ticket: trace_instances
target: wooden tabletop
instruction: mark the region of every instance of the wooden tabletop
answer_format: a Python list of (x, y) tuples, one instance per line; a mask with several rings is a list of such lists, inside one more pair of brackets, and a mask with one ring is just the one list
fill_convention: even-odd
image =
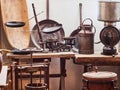
[[(34, 53), (32, 54), (32, 58), (69, 58), (74, 57), (75, 54), (72, 52), (50, 52), (46, 53)], [(30, 58), (31, 55), (29, 54), (25, 55), (21, 55), (9, 53), (7, 53), (7, 57), (13, 59), (20, 59), (24, 58), (22, 59), (26, 58)]]
[[(56, 53), (52, 52), (48, 52), (50, 53), (33, 53), (32, 57), (35, 58), (69, 58), (74, 57), (73, 63), (76, 64), (82, 65), (87, 64), (100, 65), (104, 65), (119, 66), (120, 64), (120, 53), (117, 53), (119, 54), (112, 56), (114, 55), (103, 55), (99, 52), (95, 52), (94, 54), (80, 54), (72, 52), (54, 52)], [(30, 58), (30, 54), (26, 55), (21, 55), (9, 53), (7, 55), (8, 58), (13, 59), (19, 59)]]
[(119, 66), (120, 64), (120, 53), (119, 53), (116, 55), (103, 55), (99, 52), (95, 52), (94, 54), (75, 54), (75, 58), (73, 62), (76, 64), (82, 64), (80, 65), (84, 64), (88, 64), (99, 65), (108, 65), (115, 66), (113, 65), (117, 66), (115, 65)]

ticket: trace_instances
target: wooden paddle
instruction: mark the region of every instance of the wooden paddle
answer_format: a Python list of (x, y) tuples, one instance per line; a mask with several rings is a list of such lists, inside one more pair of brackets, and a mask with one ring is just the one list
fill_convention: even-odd
[(14, 48), (20, 49), (27, 48), (29, 46), (30, 38), (30, 30), (28, 21), (26, 24), (25, 22), (25, 26), (16, 28), (12, 27), (8, 27), (4, 24), (7, 22), (12, 21), (19, 21), (24, 22), (28, 20), (28, 11), (26, 3), (26, 0), (1, 0), (1, 1), (0, 5), (1, 3), (2, 20), (4, 31), (8, 40), (9, 44)]

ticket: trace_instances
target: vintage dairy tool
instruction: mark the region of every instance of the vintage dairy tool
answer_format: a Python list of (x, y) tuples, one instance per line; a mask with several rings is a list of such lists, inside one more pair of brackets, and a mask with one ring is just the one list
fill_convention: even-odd
[(70, 45), (72, 49), (73, 45), (75, 45), (75, 37), (65, 37), (63, 38), (65, 42), (65, 45)]
[(35, 8), (33, 3), (32, 2), (32, 6), (34, 14), (37, 27), (39, 38), (39, 39), (42, 43), (42, 40), (43, 42), (42, 35), (39, 25), (36, 14)]
[(104, 23), (104, 28), (101, 30), (100, 35), (100, 39), (101, 41), (104, 45), (102, 54), (107, 55), (112, 55), (117, 54), (117, 50), (114, 46), (119, 42), (120, 38), (120, 33), (118, 29), (116, 28), (114, 24), (115, 24), (115, 23), (120, 21), (120, 2), (116, 2), (110, 1), (112, 2), (108, 1), (100, 1), (99, 4), (99, 13), (100, 11), (98, 19), (99, 21), (103, 21)]
[(82, 77), (83, 75), (83, 85), (82, 90), (119, 90), (119, 88), (117, 86), (117, 74), (113, 72), (104, 71), (100, 71), (96, 72), (94, 71), (89, 72), (83, 73)]
[[(30, 74), (30, 83), (29, 83), (25, 86), (25, 90), (47, 90), (47, 84), (41, 82), (41, 76), (40, 79), (40, 83), (35, 83), (34, 81), (34, 84), (32, 78), (33, 80), (33, 73), (37, 72), (38, 70), (39, 72), (39, 68), (35, 68), (34, 63), (33, 65), (33, 60), (32, 56), (33, 52), (31, 50), (30, 53), (31, 63), (30, 61), (31, 66), (28, 68), (26, 68), (27, 72), (31, 73)], [(38, 67), (41, 67), (39, 65), (38, 63)], [(40, 71), (40, 76), (41, 74), (41, 69)]]
[[(9, 45), (10, 48), (15, 48), (20, 49), (27, 48), (29, 46), (30, 40), (30, 30), (29, 23), (26, 23), (25, 25), (23, 24), (27, 19), (28, 21), (28, 14), (27, 1), (25, 0), (14, 0), (14, 2), (10, 1), (12, 0), (7, 0), (7, 2), (4, 1), (6, 0), (1, 0), (1, 13), (2, 11), (1, 16), (2, 21), (1, 22), (3, 30), (3, 31), (5, 34), (5, 36), (6, 40), (2, 40), (2, 43), (8, 42), (8, 43), (7, 47), (5, 44), (6, 49)], [(12, 28), (5, 25), (6, 22), (10, 22), (9, 23), (9, 24), (7, 23), (7, 25), (14, 26), (15, 28)], [(17, 27), (21, 26), (22, 27), (18, 28)], [(21, 23), (19, 22), (22, 22), (22, 25)], [(24, 27), (22, 26), (24, 25)]]
[(78, 34), (81, 29), (82, 25), (82, 3), (79, 3), (79, 9), (80, 21), (80, 26), (76, 27), (78, 28), (74, 30), (70, 35), (70, 37), (75, 37), (75, 43), (73, 49), (74, 51), (78, 52), (78, 47), (79, 49), (78, 42)]
[[(94, 28), (95, 31), (93, 33), (92, 30), (94, 26), (93, 25), (93, 21), (89, 18), (85, 18), (87, 19), (84, 19), (82, 24), (82, 28), (78, 34), (79, 50), (79, 53), (82, 54), (93, 54), (94, 52), (94, 35), (96, 31), (96, 29)], [(91, 24), (84, 24), (85, 20), (86, 22), (87, 20), (91, 22)]]
[(98, 20), (101, 21), (106, 22), (104, 23), (108, 23), (111, 22), (109, 23), (119, 22), (120, 20), (120, 11), (119, 13), (120, 9), (120, 2), (110, 1), (99, 1), (99, 13)]
[(118, 29), (116, 27), (112, 26), (106, 26), (108, 27), (104, 27), (100, 33), (100, 39), (101, 41), (104, 45), (102, 54), (109, 55), (117, 54), (117, 50), (114, 46), (119, 42), (120, 38), (120, 33)]
[(42, 32), (50, 34), (51, 33), (52, 33), (56, 32), (62, 28), (62, 24), (58, 24), (58, 25), (51, 27), (44, 27), (42, 31)]
[(25, 25), (25, 22), (15, 21), (9, 21), (11, 22), (6, 22), (5, 25), (9, 27), (15, 27), (13, 28), (17, 27), (21, 27)]
[[(59, 40), (57, 41), (62, 41), (65, 34), (63, 28), (62, 29), (62, 24), (59, 23), (54, 20), (51, 20), (49, 17), (49, 0), (46, 0), (46, 19), (39, 22), (38, 21), (39, 25), (41, 31), (43, 42), (49, 41), (49, 39), (51, 43), (51, 39), (55, 39), (52, 41)], [(38, 25), (36, 24), (33, 28), (31, 34), (31, 38), (34, 44), (37, 48), (40, 48), (40, 40), (37, 29)]]
[[(36, 17), (34, 16), (30, 18), (24, 22), (22, 21), (15, 20), (6, 22), (5, 25), (8, 27), (13, 27), (14, 28), (26, 26), (24, 25), (30, 20)], [(41, 15), (39, 14), (43, 13), (43, 11), (37, 14), (36, 15), (36, 16)]]

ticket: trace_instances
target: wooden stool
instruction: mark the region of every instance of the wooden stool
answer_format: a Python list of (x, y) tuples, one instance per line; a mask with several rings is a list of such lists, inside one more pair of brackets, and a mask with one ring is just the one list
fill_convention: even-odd
[[(44, 78), (44, 82), (42, 82), (45, 83), (48, 90), (49, 90), (49, 62), (44, 62), (42, 63), (37, 63), (29, 64), (15, 65), (12, 66), (12, 72), (13, 70), (12, 75), (13, 81), (17, 82), (15, 83), (14, 83), (13, 87), (15, 87), (14, 90), (18, 90), (18, 86), (19, 88), (18, 83), (19, 78), (21, 83), (20, 86), (21, 84), (21, 90), (23, 86), (22, 87), (22, 82), (23, 80), (21, 79), (26, 78), (30, 78), (30, 84), (33, 83), (32, 78), (40, 78), (39, 81), (40, 79), (40, 83), (42, 83), (41, 81), (41, 78)], [(35, 74), (34, 73), (39, 71), (40, 73), (38, 74), (39, 73)], [(43, 70), (44, 74), (41, 73), (42, 72)]]

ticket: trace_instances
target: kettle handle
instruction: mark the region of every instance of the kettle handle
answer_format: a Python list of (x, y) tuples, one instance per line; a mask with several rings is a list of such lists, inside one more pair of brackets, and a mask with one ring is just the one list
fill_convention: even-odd
[(94, 30), (93, 34), (94, 32), (94, 36), (96, 32), (96, 27), (93, 25)]
[(88, 20), (91, 22), (91, 27), (95, 28), (94, 29), (94, 35), (96, 33), (96, 29), (94, 25), (93, 26), (93, 22), (92, 19), (88, 18), (87, 18), (85, 19), (84, 19), (82, 23), (82, 28), (84, 26), (84, 22)]
[(91, 22), (91, 26), (93, 26), (93, 22), (92, 19), (88, 18), (87, 18), (83, 20), (82, 25), (83, 27), (83, 25), (85, 22), (85, 21), (89, 20)]

